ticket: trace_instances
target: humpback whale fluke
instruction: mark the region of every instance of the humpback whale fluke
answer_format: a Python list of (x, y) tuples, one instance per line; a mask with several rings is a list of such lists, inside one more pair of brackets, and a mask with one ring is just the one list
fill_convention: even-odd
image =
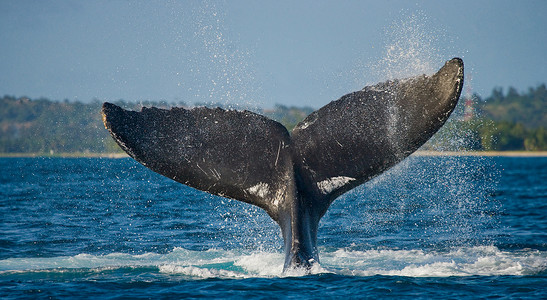
[(258, 114), (246, 111), (200, 108), (191, 109), (175, 108), (170, 109), (144, 108), (139, 112), (125, 110), (113, 104), (104, 103), (102, 113), (105, 126), (119, 145), (134, 159), (156, 172), (191, 187), (217, 195), (253, 204), (265, 210), (281, 227), (285, 248), (285, 270), (294, 267), (309, 267), (319, 260), (316, 243), (318, 224), (330, 205), (337, 197), (390, 168), (418, 149), (445, 123), (457, 104), (463, 85), (463, 61), (457, 57), (446, 63), (438, 72), (430, 76), (423, 75), (406, 79), (388, 81), (348, 94), (312, 113), (296, 126), (291, 135), (283, 125)]

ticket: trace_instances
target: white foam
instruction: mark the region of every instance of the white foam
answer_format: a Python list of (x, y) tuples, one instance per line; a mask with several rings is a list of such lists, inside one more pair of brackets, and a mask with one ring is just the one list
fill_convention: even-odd
[[(340, 249), (331, 252), (320, 250), (321, 264), (314, 265), (310, 274), (317, 274), (329, 272), (349, 276), (372, 276), (376, 275), (422, 277), (472, 276), (527, 275), (537, 274), (547, 270), (547, 251), (525, 250), (512, 252), (502, 251), (492, 246), (482, 246), (480, 247), (464, 247), (442, 252), (415, 250), (367, 250), (363, 251)], [(56, 272), (61, 273), (84, 269), (95, 272), (131, 267), (131, 268), (148, 267), (157, 268), (160, 274), (185, 276), (195, 279), (218, 278), (239, 278), (299, 276), (309, 275), (306, 270), (296, 269), (283, 273), (284, 256), (279, 252), (226, 250), (213, 249), (205, 251), (193, 251), (180, 248), (176, 248), (167, 254), (149, 253), (138, 255), (119, 253), (104, 255), (81, 254), (68, 257), (34, 258), (11, 258), (0, 261), (0, 274), (9, 273), (40, 272)]]
[(159, 267), (160, 272), (170, 274), (185, 275), (190, 277), (202, 279), (213, 278), (246, 278), (245, 274), (237, 272), (219, 269), (205, 268), (201, 267), (189, 266), (181, 266), (174, 264), (170, 264), (168, 265), (164, 265)]
[(265, 276), (269, 277), (278, 276), (282, 273), (283, 267), (283, 255), (280, 253), (256, 252), (249, 255), (244, 255), (238, 258), (234, 264), (241, 267), (251, 274), (254, 274), (258, 276)]
[(325, 268), (338, 269), (334, 272), (347, 275), (366, 276), (380, 275), (418, 277), (476, 276), (521, 275), (536, 274), (547, 269), (547, 252), (536, 251), (514, 252), (502, 251), (492, 246), (483, 246), (479, 247), (460, 248), (447, 252), (425, 252), (421, 250), (383, 250), (351, 251), (341, 249), (323, 256), (322, 261)]

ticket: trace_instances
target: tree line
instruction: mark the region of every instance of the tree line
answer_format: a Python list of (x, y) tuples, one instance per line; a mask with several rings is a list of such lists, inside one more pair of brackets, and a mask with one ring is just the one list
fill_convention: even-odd
[[(425, 145), (431, 149), (466, 150), (509, 151), (525, 150), (530, 151), (547, 151), (547, 89), (545, 84), (541, 84), (534, 88), (530, 88), (525, 92), (519, 93), (515, 88), (509, 88), (506, 93), (500, 88), (495, 88), (490, 96), (484, 99), (477, 95), (469, 97), (471, 101), (464, 97), (460, 101), (453, 115), (444, 127)], [(466, 102), (471, 104), (471, 107), (466, 107)], [(471, 112), (471, 117), (465, 115)]]
[[(463, 96), (453, 115), (446, 124), (423, 148), (435, 150), (547, 150), (547, 91), (545, 83), (521, 93), (512, 87), (506, 92), (499, 88), (494, 89), (490, 96), (483, 99), (477, 95), (471, 96), (471, 102)], [(0, 153), (31, 153), (44, 154), (67, 153), (111, 153), (122, 152), (112, 139), (102, 123), (100, 111), (102, 102), (96, 100), (86, 103), (75, 101), (54, 101), (43, 98), (33, 100), (25, 97), (4, 96), (0, 101)], [(289, 107), (282, 105), (276, 105), (271, 109), (254, 109), (255, 111), (282, 123), (290, 130), (314, 110), (310, 107)], [(182, 102), (151, 101), (136, 103), (121, 100), (114, 103), (127, 109), (138, 110), (145, 105), (166, 108), (176, 106), (188, 106)]]

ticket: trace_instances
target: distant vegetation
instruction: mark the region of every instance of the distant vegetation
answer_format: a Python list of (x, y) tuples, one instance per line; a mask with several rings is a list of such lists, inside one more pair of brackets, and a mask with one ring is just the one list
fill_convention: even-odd
[[(466, 108), (466, 99), (462, 99), (454, 115), (435, 137), (425, 145), (425, 149), (442, 150), (547, 150), (547, 91), (545, 83), (522, 94), (511, 88), (505, 93), (500, 89), (494, 89), (491, 96), (484, 99), (474, 95)], [(4, 96), (0, 101), (0, 153), (34, 153), (45, 154), (68, 153), (109, 153), (121, 151), (104, 128), (100, 115), (101, 103), (97, 100), (87, 103), (68, 101), (52, 101), (48, 99), (37, 99), (19, 98)], [(273, 109), (259, 110), (258, 112), (280, 122), (290, 130), (314, 110), (310, 107), (288, 107), (277, 104)], [(176, 106), (187, 106), (183, 103), (153, 102), (132, 103), (123, 101), (114, 102), (127, 109), (138, 110), (143, 106), (169, 107)]]
[(525, 150), (534, 151), (547, 150), (547, 91), (545, 83), (534, 88), (530, 88), (524, 93), (519, 93), (513, 88), (509, 88), (506, 94), (499, 88), (494, 89), (491, 95), (483, 100), (477, 95), (473, 95), (471, 101), (471, 109), (465, 107), (466, 99), (462, 99), (453, 116), (440, 131), (426, 146), (433, 149), (466, 150), (484, 150), (507, 151)]

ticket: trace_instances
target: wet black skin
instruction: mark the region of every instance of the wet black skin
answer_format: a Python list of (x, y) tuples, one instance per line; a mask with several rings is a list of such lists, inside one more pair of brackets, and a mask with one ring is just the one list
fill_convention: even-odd
[(456, 106), (463, 86), (463, 61), (454, 57), (433, 75), (383, 82), (346, 95), (314, 112), (296, 126), (291, 135), (281, 124), (253, 112), (203, 108), (186, 109), (180, 108), (169, 109), (143, 108), (141, 112), (128, 111), (109, 103), (104, 103), (102, 112), (105, 125), (119, 145), (132, 157), (153, 171), (196, 189), (245, 202), (261, 207), (279, 224), (284, 238), (285, 254), (284, 271), (293, 268), (309, 268), (319, 261), (317, 246), (317, 234), (319, 221), (333, 201), (342, 194), (367, 181), (393, 166), (414, 152), (442, 127)]

